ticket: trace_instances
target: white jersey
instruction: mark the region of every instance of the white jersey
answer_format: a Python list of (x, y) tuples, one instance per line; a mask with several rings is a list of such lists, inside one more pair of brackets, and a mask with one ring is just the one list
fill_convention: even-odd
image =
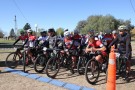
[(47, 40), (47, 36), (43, 37), (41, 35), (38, 39), (40, 42), (41, 40), (41, 44), (42, 43)]

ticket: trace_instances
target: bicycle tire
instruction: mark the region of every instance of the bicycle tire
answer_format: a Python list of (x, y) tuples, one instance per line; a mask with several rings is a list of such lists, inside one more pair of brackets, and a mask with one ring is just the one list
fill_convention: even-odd
[[(55, 78), (59, 71), (60, 67), (60, 63), (57, 57), (55, 56), (51, 58), (50, 58), (47, 63), (46, 66), (45, 70), (48, 77), (53, 78)], [(52, 69), (50, 71), (52, 71), (52, 72), (55, 71), (51, 76), (50, 72), (49, 74), (49, 69)], [(53, 69), (54, 69), (55, 70), (53, 70)]]
[(81, 75), (85, 73), (86, 62), (86, 58), (84, 57), (80, 57), (78, 62), (77, 65), (77, 72)]
[[(42, 73), (44, 71), (45, 67), (46, 67), (47, 61), (49, 60), (45, 56), (44, 54), (42, 54), (37, 57), (34, 64), (34, 69), (37, 73)], [(40, 66), (38, 67), (38, 66)], [(40, 67), (40, 68), (39, 68)]]
[[(93, 84), (91, 85), (96, 84), (97, 81), (99, 77), (100, 71), (98, 61), (94, 60), (96, 59), (92, 59), (88, 61), (86, 65), (85, 72), (85, 77), (88, 83)], [(92, 78), (94, 78), (93, 82), (90, 77), (90, 80), (89, 78), (89, 73), (88, 75), (89, 69), (91, 69), (90, 73), (91, 72), (92, 72)], [(95, 68), (97, 72), (97, 76), (95, 77), (93, 74), (94, 72), (95, 74), (95, 70), (94, 70)], [(95, 66), (91, 64), (94, 63), (95, 65)], [(89, 66), (90, 64), (90, 68)], [(93, 69), (94, 71), (92, 71)], [(92, 67), (91, 68), (91, 66), (92, 66)], [(94, 66), (94, 67), (93, 68), (93, 66)]]
[[(6, 58), (5, 65), (10, 68), (16, 68), (18, 66), (19, 60), (19, 56), (15, 53), (17, 52), (13, 52), (9, 54)], [(9, 61), (9, 58), (11, 58), (11, 61)], [(12, 57), (13, 54), (13, 59)], [(18, 56), (18, 61), (17, 59)]]

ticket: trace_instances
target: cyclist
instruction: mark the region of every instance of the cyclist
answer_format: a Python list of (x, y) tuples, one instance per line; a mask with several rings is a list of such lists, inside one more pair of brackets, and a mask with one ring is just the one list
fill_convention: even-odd
[(36, 51), (35, 47), (34, 49), (36, 37), (37, 36), (33, 35), (33, 31), (30, 29), (27, 30), (28, 37), (23, 46), (26, 44), (28, 44), (28, 47), (27, 52), (28, 56), (30, 56), (32, 60), (32, 61), (36, 58), (34, 57), (33, 56)]
[[(73, 50), (72, 54), (73, 53), (75, 52), (73, 51), (76, 51), (79, 45), (78, 43), (73, 43), (77, 41), (74, 41), (74, 39), (78, 39), (78, 37), (72, 37), (70, 32), (69, 31), (65, 31), (67, 32), (64, 32), (64, 49), (71, 50)], [(75, 68), (76, 66), (76, 62), (77, 58), (74, 54), (72, 57), (72, 68)], [(75, 73), (73, 71), (70, 72)]]
[[(20, 36), (18, 38), (13, 44), (14, 47), (16, 43), (21, 40), (24, 45), (25, 40), (29, 37), (25, 34), (25, 31), (23, 30), (20, 31)], [(22, 56), (20, 50), (23, 50), (22, 46), (21, 48), (18, 48), (17, 50), (20, 57), (21, 59)]]
[(91, 35), (94, 36), (95, 36), (95, 40), (99, 40), (98, 39), (95, 35), (94, 30), (89, 30), (88, 35), (87, 33), (86, 38), (87, 38), (85, 43), (87, 46), (89, 38)]
[[(127, 29), (126, 32), (129, 36), (130, 38), (130, 42), (131, 40), (131, 36), (130, 29)], [(132, 57), (132, 50), (131, 41), (130, 44), (131, 56), (129, 57)]]
[(113, 39), (115, 39), (117, 37), (117, 33), (115, 29), (114, 31), (113, 29), (112, 34)]
[(50, 28), (49, 30), (48, 28), (48, 35), (47, 39), (46, 39), (49, 45), (49, 48), (54, 49), (56, 47), (57, 43), (57, 38), (54, 28)]
[(46, 42), (47, 36), (47, 32), (45, 31), (40, 32), (41, 36), (36, 40), (36, 45), (37, 47), (40, 42), (40, 46), (43, 46), (48, 47), (48, 43)]
[(103, 57), (108, 55), (107, 54), (106, 51), (105, 53), (106, 48), (101, 42), (100, 40), (95, 40), (95, 37), (94, 36), (90, 36), (88, 42), (88, 44), (85, 50), (86, 52), (86, 53), (91, 51), (92, 52), (97, 52), (95, 51), (100, 52), (102, 53), (98, 53), (98, 55), (94, 58), (99, 62), (100, 62), (101, 65), (103, 62)]
[(74, 45), (78, 47), (81, 46), (81, 39), (82, 39), (80, 34), (79, 36), (79, 31), (77, 30), (75, 30), (74, 33), (73, 38), (72, 36), (74, 43)]
[(24, 45), (25, 40), (29, 37), (25, 34), (25, 32), (26, 31), (22, 30), (20, 31), (20, 35), (16, 41), (14, 42), (13, 46), (19, 41), (21, 40)]
[(118, 45), (117, 49), (118, 47), (118, 51), (120, 54), (124, 54), (125, 55), (125, 59), (127, 59), (127, 66), (126, 64), (127, 68), (127, 74), (125, 78), (126, 79), (128, 79), (128, 76), (130, 72), (130, 61), (131, 63), (130, 58), (131, 53), (130, 50), (131, 52), (130, 44), (131, 38), (130, 40), (130, 35), (125, 32), (125, 30), (128, 30), (128, 27), (124, 25), (122, 25), (118, 27), (119, 33), (117, 37), (110, 43), (109, 48), (113, 45), (118, 42), (119, 47)]
[(98, 39), (101, 40), (103, 39), (103, 33), (101, 31), (99, 35), (98, 34)]

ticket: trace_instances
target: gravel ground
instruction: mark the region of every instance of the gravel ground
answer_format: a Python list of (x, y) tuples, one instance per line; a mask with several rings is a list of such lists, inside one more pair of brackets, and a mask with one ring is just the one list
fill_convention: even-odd
[[(47, 90), (53, 90), (55, 89), (60, 90), (64, 90), (64, 88), (58, 87), (56, 87), (56, 86), (41, 82), (34, 80), (21, 76), (10, 73), (0, 73), (0, 90), (44, 90), (42, 89)], [(77, 74), (75, 74), (71, 76), (67, 75), (71, 72), (67, 71), (64, 71), (62, 69), (56, 78), (57, 79), (61, 81), (67, 82), (75, 84), (82, 86), (90, 87), (91, 88), (95, 88), (97, 90), (105, 90), (106, 88), (105, 75), (103, 72), (100, 76), (99, 81), (96, 85), (91, 85), (86, 81), (84, 76), (82, 74), (81, 76)], [(121, 78), (117, 79), (116, 84), (116, 89), (119, 90), (135, 90), (134, 88), (135, 84), (135, 54), (133, 51), (132, 66), (132, 70), (130, 78), (130, 82), (128, 83), (127, 83)], [(5, 67), (4, 64), (3, 60), (5, 60), (5, 59), (8, 54), (9, 53), (0, 53), (0, 63), (1, 69)], [(29, 73), (33, 73), (36, 74), (36, 73), (33, 69), (27, 68), (29, 71)], [(134, 48), (135, 42), (132, 42), (133, 50), (134, 52), (135, 50), (135, 46)], [(44, 77), (48, 77), (44, 74), (37, 74)], [(20, 66), (19, 69), (22, 69)]]

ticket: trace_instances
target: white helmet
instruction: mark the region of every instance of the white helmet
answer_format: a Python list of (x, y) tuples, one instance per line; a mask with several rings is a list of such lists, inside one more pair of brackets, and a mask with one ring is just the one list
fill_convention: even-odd
[(69, 31), (65, 31), (67, 32), (64, 32), (64, 36), (70, 36), (70, 32)]
[(32, 32), (32, 30), (30, 29), (28, 29), (27, 32)]
[(117, 33), (115, 29), (113, 32), (112, 30), (112, 34), (116, 34)]
[(124, 25), (122, 25), (118, 27), (118, 30), (128, 30), (128, 27)]

